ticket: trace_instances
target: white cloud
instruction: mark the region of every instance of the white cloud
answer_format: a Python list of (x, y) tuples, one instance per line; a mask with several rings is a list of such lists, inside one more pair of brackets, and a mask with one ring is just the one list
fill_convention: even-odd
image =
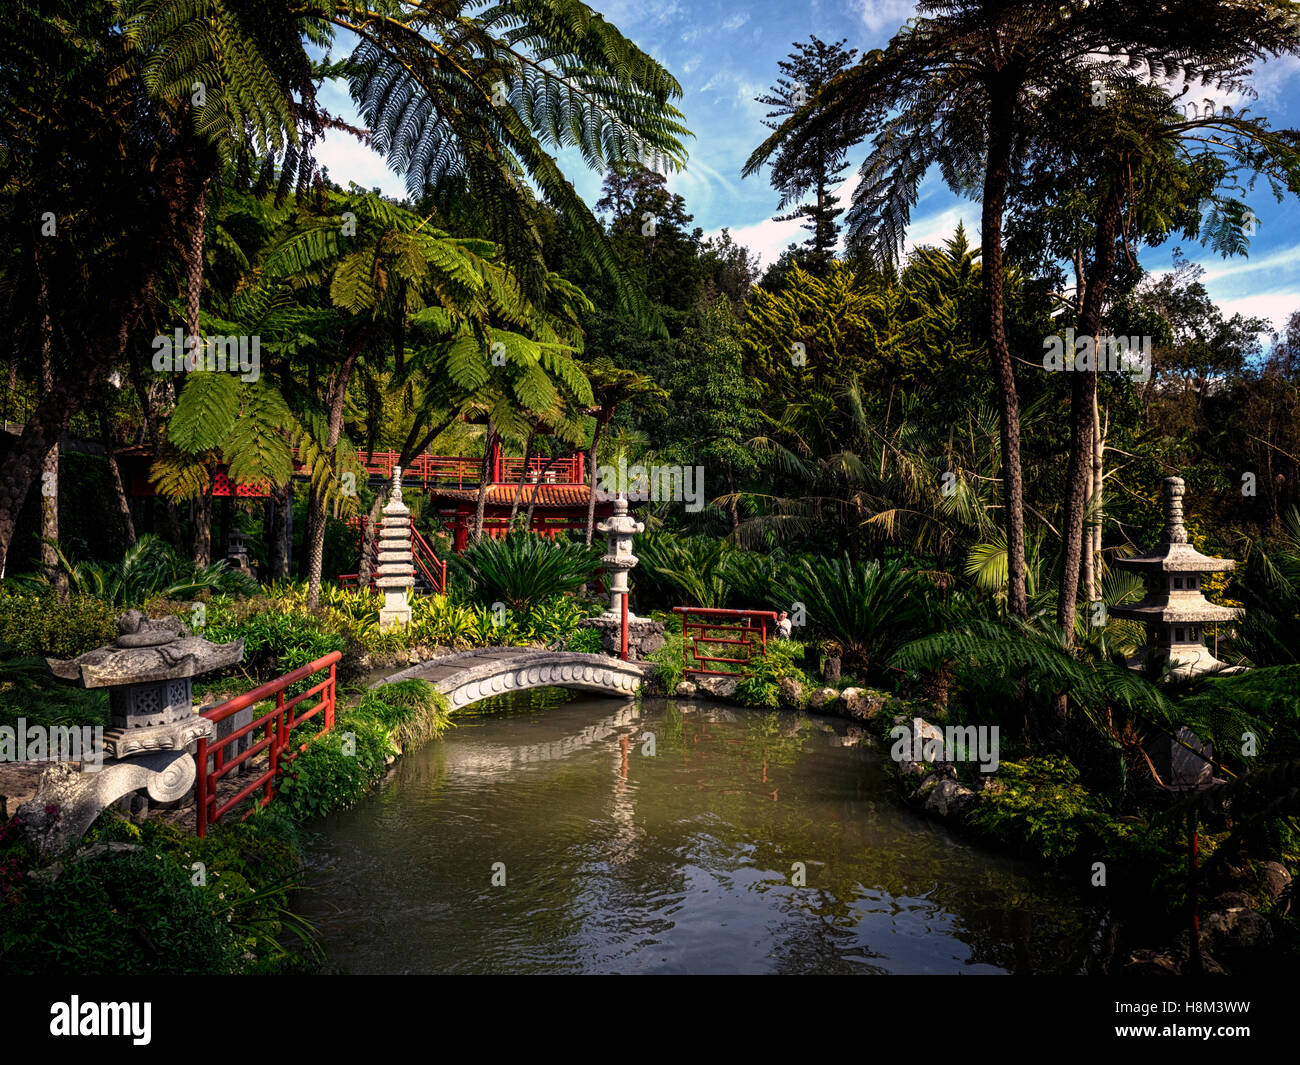
[(910, 0), (854, 0), (854, 6), (862, 22), (872, 34), (883, 32), (890, 37), (916, 12), (916, 5)]
[(1300, 287), (1290, 289), (1258, 294), (1234, 300), (1215, 301), (1224, 315), (1229, 318), (1234, 314), (1239, 313), (1247, 317), (1259, 316), (1269, 320), (1273, 329), (1279, 331), (1283, 329), (1291, 314), (1300, 309)]
[(764, 266), (774, 263), (789, 244), (801, 242), (807, 235), (797, 220), (778, 222), (769, 218), (752, 225), (728, 228), (734, 240), (756, 254)]
[(939, 212), (913, 219), (908, 228), (904, 246), (905, 254), (909, 254), (917, 248), (926, 245), (938, 246), (953, 236), (959, 224), (964, 223), (968, 238), (973, 245), (979, 245), (979, 207), (966, 204), (954, 206)]
[(732, 16), (724, 21), (721, 28), (725, 31), (733, 31), (738, 29), (746, 23), (750, 17), (748, 12), (743, 12)]
[(1226, 260), (1216, 258), (1209, 261), (1209, 265), (1201, 263), (1204, 270), (1202, 282), (1220, 281), (1225, 278), (1265, 271), (1271, 273), (1287, 268), (1289, 273), (1296, 274), (1300, 269), (1300, 245), (1278, 250), (1269, 255), (1259, 259), (1235, 258)]
[(386, 194), (400, 199), (407, 195), (403, 178), (393, 173), (381, 155), (342, 131), (330, 130), (325, 133), (314, 149), (314, 156), (320, 165), (328, 168), (330, 180), (345, 188), (350, 180), (367, 189), (378, 187)]

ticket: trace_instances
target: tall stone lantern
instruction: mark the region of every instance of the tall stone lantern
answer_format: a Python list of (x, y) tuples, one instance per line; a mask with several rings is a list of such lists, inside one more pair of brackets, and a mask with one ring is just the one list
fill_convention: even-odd
[(403, 502), (401, 486), (401, 467), (395, 466), (389, 500), (383, 508), (379, 534), (378, 570), (375, 585), (384, 593), (384, 603), (380, 611), (380, 629), (409, 625), (413, 613), (405, 593), (415, 585), (410, 512)]
[(1201, 594), (1204, 574), (1232, 571), (1235, 561), (1204, 556), (1190, 543), (1183, 523), (1184, 480), (1177, 476), (1164, 479), (1165, 526), (1160, 543), (1149, 554), (1115, 560), (1118, 567), (1141, 574), (1147, 582), (1147, 595), (1136, 605), (1111, 607), (1110, 615), (1143, 622), (1147, 629), (1147, 647), (1129, 662), (1133, 668), (1139, 668), (1152, 656), (1168, 657), (1173, 677), (1182, 678), (1225, 668), (1203, 642), (1206, 623), (1233, 621), (1241, 616), (1241, 609), (1213, 605)]
[(131, 610), (118, 619), (118, 640), (70, 660), (46, 659), (54, 676), (87, 689), (108, 689), (112, 727), (103, 733), (102, 759), (83, 759), (81, 771), (62, 761), (43, 772), (35, 797), (18, 808), (18, 817), (42, 854), (57, 853), (80, 838), (106, 806), (143, 787), (154, 801), (167, 802), (184, 797), (196, 780), (196, 766), (188, 748), (200, 738), (213, 736), (213, 723), (195, 712), (190, 682), (196, 676), (241, 662), (244, 640), (218, 645), (190, 633), (178, 617), (150, 620), (139, 610)]
[[(600, 630), (605, 654), (618, 655), (621, 651), (622, 617), (623, 601), (628, 594), (628, 573), (638, 564), (638, 559), (632, 552), (633, 535), (644, 530), (644, 525), (628, 515), (628, 500), (621, 494), (614, 502), (614, 510), (610, 518), (597, 524), (596, 529), (607, 536), (606, 552), (601, 561), (606, 572), (610, 601), (608, 609), (596, 618), (585, 619), (581, 624)], [(630, 658), (639, 659), (663, 646), (663, 624), (650, 619), (637, 617), (628, 611), (628, 653)]]

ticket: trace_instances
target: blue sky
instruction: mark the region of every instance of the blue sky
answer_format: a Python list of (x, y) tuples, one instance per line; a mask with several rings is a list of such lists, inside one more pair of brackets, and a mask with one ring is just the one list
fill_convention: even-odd
[[(753, 101), (773, 84), (793, 43), (814, 34), (827, 41), (847, 38), (847, 47), (879, 48), (914, 11), (911, 0), (811, 0), (810, 4), (764, 0), (746, 8), (732, 3), (667, 0), (652, 6), (629, 0), (589, 0), (593, 7), (670, 70), (684, 87), (680, 107), (695, 138), (687, 143), (690, 157), (686, 171), (670, 176), (670, 187), (684, 197), (696, 224), (712, 235), (724, 227), (768, 263), (804, 234), (797, 222), (771, 222), (779, 198), (762, 175), (741, 179), (740, 170), (751, 151), (768, 132), (762, 121), (767, 108)], [(1248, 199), (1260, 222), (1248, 256), (1225, 260), (1195, 242), (1181, 242), (1186, 257), (1206, 268), (1204, 284), (1224, 311), (1263, 316), (1280, 329), (1291, 312), (1300, 308), (1300, 204), (1290, 197), (1280, 206), (1262, 184)], [(922, 186), (908, 234), (908, 245), (938, 242), (951, 234), (960, 219), (977, 239), (979, 204), (953, 196), (933, 170)], [(316, 154), (336, 182), (353, 181), (403, 196), (403, 179), (391, 173), (378, 155), (342, 135), (331, 134)], [(1279, 127), (1295, 126), (1300, 118), (1300, 60), (1290, 57), (1260, 66), (1254, 82), (1260, 97), (1250, 107)], [(565, 152), (559, 159), (580, 193), (594, 204), (602, 176), (586, 169), (576, 152)], [(1153, 273), (1169, 268), (1174, 242), (1144, 253), (1141, 264)], [(345, 92), (332, 84), (323, 91), (324, 104), (335, 112), (356, 118)], [(843, 196), (849, 196), (862, 150), (852, 154)], [(1243, 102), (1232, 97), (1217, 97), (1238, 107)]]

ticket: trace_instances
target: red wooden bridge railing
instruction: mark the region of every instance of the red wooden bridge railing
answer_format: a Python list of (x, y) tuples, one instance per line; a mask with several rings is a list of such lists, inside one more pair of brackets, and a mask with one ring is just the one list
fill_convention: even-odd
[[(674, 611), (683, 617), (683, 672), (738, 677), (744, 674), (743, 668), (754, 655), (756, 648), (765, 653), (768, 622), (776, 623), (778, 615), (771, 611), (739, 610), (715, 608), (675, 607)], [(692, 659), (699, 663), (720, 663), (736, 665), (737, 669), (716, 669), (692, 665)], [(727, 657), (712, 653), (715, 648), (733, 648), (732, 655), (745, 651), (744, 657)], [(759, 637), (760, 644), (755, 643), (755, 637)]]
[[(322, 733), (333, 728), (336, 704), (336, 665), (342, 653), (335, 651), (315, 661), (204, 712), (203, 716), (216, 723), (274, 697), (274, 708), (213, 742), (200, 737), (195, 757), (197, 769), (197, 836), (204, 837), (208, 827), (260, 788), (264, 794), (244, 816), (269, 803), (274, 795), (279, 775), (307, 746), (302, 742), (295, 751), (290, 749), (290, 737), (294, 728), (317, 715), (323, 715)], [(224, 802), (217, 802), (217, 786), (221, 779), (240, 766), (263, 752), (268, 754), (263, 772)], [(326, 670), (327, 676), (303, 692), (286, 700), (285, 691), (295, 684)], [(227, 749), (243, 746), (240, 741), (255, 734), (260, 728), (263, 737), (230, 758), (226, 757)], [(320, 700), (300, 712), (298, 708), (307, 700), (317, 696)]]
[[(421, 573), (432, 590), (437, 593), (445, 593), (447, 577), (447, 562), (438, 557), (429, 543), (411, 524), (414, 569)], [(338, 579), (342, 588), (355, 589), (359, 586), (359, 573), (339, 574)], [(367, 514), (349, 518), (347, 524), (362, 533), (363, 537), (368, 518)], [(373, 590), (377, 568), (378, 538), (371, 546), (371, 586)]]

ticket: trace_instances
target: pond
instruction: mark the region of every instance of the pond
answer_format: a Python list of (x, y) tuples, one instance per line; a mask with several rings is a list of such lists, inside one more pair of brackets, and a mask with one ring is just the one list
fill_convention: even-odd
[(379, 789), (351, 810), (317, 821), (309, 884), (295, 904), (321, 932), (329, 971), (364, 973), (938, 973), (1081, 972), (1101, 926), (1099, 918), (1045, 870), (973, 846), (901, 804), (884, 744), (867, 745), (858, 729), (827, 718), (660, 699), (626, 702), (553, 690), (515, 693), (460, 714), (445, 737), (401, 758)]

